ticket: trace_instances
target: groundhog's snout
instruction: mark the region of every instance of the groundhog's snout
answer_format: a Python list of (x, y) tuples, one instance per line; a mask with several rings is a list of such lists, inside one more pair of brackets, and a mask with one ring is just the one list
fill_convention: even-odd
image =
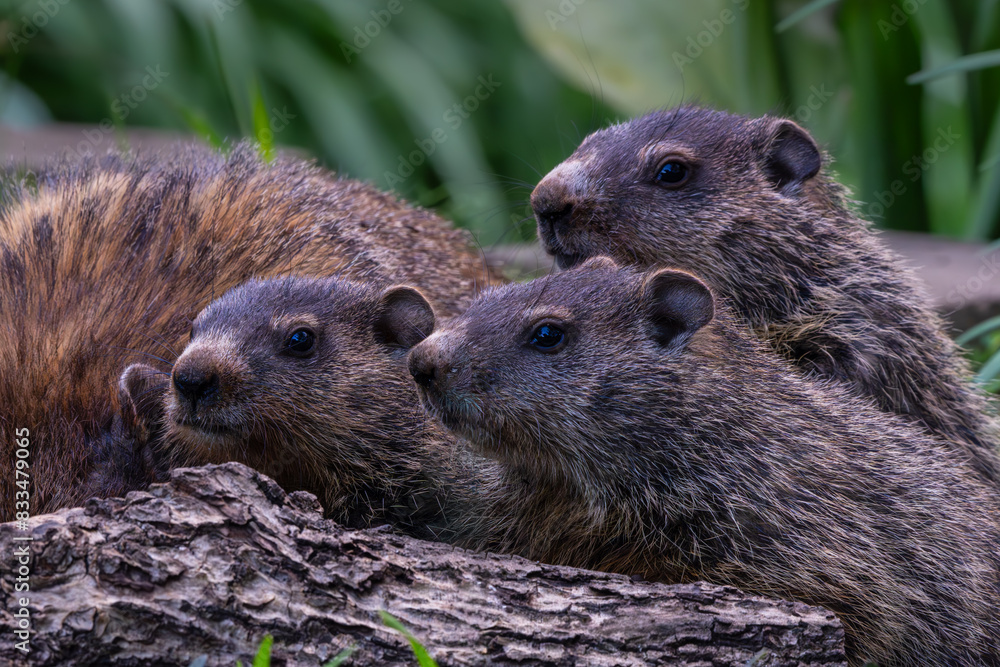
[(199, 405), (205, 407), (217, 401), (220, 383), (218, 373), (211, 369), (203, 367), (196, 367), (179, 370), (175, 369), (172, 379), (174, 386), (178, 393), (194, 407)]
[(444, 337), (433, 333), (429, 338), (412, 348), (408, 357), (408, 364), (410, 373), (417, 385), (424, 390), (425, 395), (432, 398), (444, 398), (455, 390), (457, 385), (462, 385), (465, 375), (456, 360), (456, 356), (460, 356), (453, 347), (454, 341), (449, 337)]
[(564, 231), (571, 219), (575, 210), (580, 204), (587, 190), (587, 181), (583, 165), (576, 161), (568, 161), (557, 166), (535, 187), (530, 199), (531, 205), (543, 236)]
[(220, 405), (224, 400), (227, 387), (232, 384), (231, 379), (232, 372), (220, 358), (209, 350), (195, 349), (184, 353), (174, 366), (171, 379), (179, 405), (193, 415)]
[(435, 390), (438, 377), (438, 351), (434, 346), (425, 342), (413, 348), (409, 355), (409, 371), (417, 385), (426, 390)]

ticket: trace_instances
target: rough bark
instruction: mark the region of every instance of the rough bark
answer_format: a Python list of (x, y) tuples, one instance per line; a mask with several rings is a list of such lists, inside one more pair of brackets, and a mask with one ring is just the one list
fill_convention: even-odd
[[(185, 665), (205, 654), (209, 665), (247, 664), (264, 634), (275, 636), (273, 665), (317, 665), (355, 644), (351, 665), (416, 665), (407, 641), (382, 623), (377, 611), (385, 609), (402, 621), (443, 665), (745, 665), (763, 650), (769, 651), (756, 665), (844, 665), (842, 628), (832, 613), (806, 605), (745, 595), (735, 589), (704, 584), (669, 586), (633, 581), (626, 577), (537, 564), (520, 558), (480, 554), (396, 535), (384, 529), (350, 531), (321, 518), (315, 497), (305, 493), (285, 494), (272, 480), (238, 464), (175, 471), (170, 482), (121, 499), (93, 500), (85, 507), (32, 518), (25, 533), (14, 523), (0, 525), (0, 542), (9, 562), (20, 544), (15, 538), (31, 535), (30, 593), (12, 593), (16, 574), (4, 567), (0, 620), (3, 630), (0, 663), (43, 665)], [(29, 597), (32, 631), (28, 656), (15, 649), (18, 597)]]

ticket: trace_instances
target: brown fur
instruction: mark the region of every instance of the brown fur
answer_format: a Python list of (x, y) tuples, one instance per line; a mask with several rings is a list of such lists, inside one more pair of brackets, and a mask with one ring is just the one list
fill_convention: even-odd
[[(883, 410), (900, 414), (953, 441), (987, 479), (1000, 482), (1000, 471), (994, 465), (999, 433), (992, 409), (971, 382), (967, 365), (913, 276), (853, 210), (843, 188), (821, 170), (823, 157), (808, 133), (790, 121), (772, 117), (752, 119), (690, 106), (652, 114), (591, 134), (569, 158), (540, 182), (531, 196), (542, 242), (564, 268), (593, 255), (610, 255), (620, 262), (647, 267), (658, 265), (678, 267), (702, 275), (775, 350), (804, 369), (848, 384), (858, 396), (873, 397)], [(657, 173), (667, 160), (685, 164), (688, 178), (677, 186), (656, 181)]]
[[(406, 351), (434, 329), (434, 313), (422, 295), (410, 287), (381, 287), (339, 279), (278, 278), (252, 281), (234, 288), (208, 306), (195, 320), (190, 343), (166, 375), (144, 365), (132, 365), (123, 378), (129, 397), (148, 420), (166, 424), (162, 446), (176, 465), (239, 461), (270, 475), (287, 490), (307, 490), (319, 496), (328, 516), (352, 528), (388, 522), (417, 537), (454, 540), (452, 527), (472, 510), (472, 490), (486, 469), (454, 446), (454, 439), (423, 414), (404, 362)], [(295, 350), (293, 335), (308, 335), (308, 349)]]
[[(186, 344), (191, 320), (211, 299), (249, 278), (289, 274), (345, 276), (415, 284), (425, 291), (445, 314), (457, 312), (479, 286), (491, 280), (465, 236), (432, 213), (409, 206), (362, 183), (341, 179), (303, 162), (281, 159), (270, 165), (261, 162), (249, 146), (239, 146), (227, 158), (205, 149), (191, 148), (170, 159), (155, 160), (114, 157), (53, 165), (31, 182), (6, 190), (0, 211), (0, 455), (12, 461), (15, 429), (31, 429), (31, 513), (77, 504), (93, 493), (114, 494), (148, 481), (149, 470), (142, 451), (132, 451), (138, 424), (119, 415), (118, 377), (128, 363), (158, 358), (170, 361)], [(13, 475), (0, 480), (0, 520), (12, 519)], [(115, 458), (119, 471), (93, 479), (95, 461)]]
[[(821, 605), (836, 612), (844, 623), (851, 666), (873, 658), (882, 667), (929, 665), (1000, 665), (1000, 499), (995, 488), (977, 478), (961, 455), (927, 433), (848, 394), (839, 383), (806, 377), (756, 339), (694, 276), (668, 268), (642, 274), (601, 259), (549, 278), (490, 291), (410, 351), (410, 366), (426, 408), (480, 452), (500, 460), (507, 480), (492, 492), (508, 498), (487, 515), (494, 537), (488, 546), (551, 562), (621, 572), (669, 582), (703, 579), (757, 593)], [(563, 330), (565, 346), (546, 353), (532, 346), (543, 324)]]

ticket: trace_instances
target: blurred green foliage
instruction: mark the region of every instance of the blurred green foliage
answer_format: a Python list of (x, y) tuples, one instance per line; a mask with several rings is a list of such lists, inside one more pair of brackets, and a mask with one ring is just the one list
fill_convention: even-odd
[[(607, 100), (630, 114), (691, 99), (750, 114), (777, 113), (792, 116), (809, 129), (835, 156), (840, 179), (851, 186), (866, 215), (887, 227), (934, 232), (967, 239), (993, 238), (1000, 220), (1000, 67), (1000, 7), (996, 0), (828, 0), (785, 2), (774, 0), (704, 0), (696, 4), (653, 0), (613, 3), (586, 0), (566, 19), (551, 8), (575, 6), (575, 2), (514, 0), (510, 3), (528, 40), (554, 63), (565, 77), (584, 87), (599, 73)], [(916, 73), (950, 65), (955, 68), (942, 76), (907, 78)], [(963, 55), (992, 53), (957, 63)]]
[(29, 124), (51, 120), (191, 130), (213, 141), (254, 135), (268, 152), (276, 145), (299, 147), (333, 168), (432, 207), (477, 231), (483, 244), (532, 238), (534, 232), (526, 197), (540, 176), (572, 151), (583, 135), (619, 117), (695, 100), (746, 114), (781, 113), (796, 118), (831, 150), (840, 179), (852, 187), (864, 213), (883, 225), (980, 240), (996, 236), (1000, 212), (1000, 8), (998, 0), (705, 0), (697, 3), (657, 0), (509, 0), (503, 3), (441, 0), (0, 0), (0, 123)]
[(530, 239), (535, 235), (526, 196), (541, 174), (566, 156), (587, 132), (604, 124), (612, 113), (590, 95), (565, 82), (524, 41), (504, 5), (450, 0), (297, 1), (251, 0), (0, 0), (0, 120), (25, 125), (49, 120), (167, 128), (193, 131), (210, 139), (269, 134), (276, 144), (303, 148), (330, 167), (431, 207), (480, 232), (484, 243)]

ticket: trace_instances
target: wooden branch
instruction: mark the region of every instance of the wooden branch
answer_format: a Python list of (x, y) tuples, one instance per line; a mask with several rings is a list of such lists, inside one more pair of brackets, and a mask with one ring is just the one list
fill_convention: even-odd
[[(381, 623), (377, 610), (387, 610), (403, 622), (442, 665), (744, 665), (763, 649), (770, 651), (757, 665), (845, 665), (842, 627), (830, 612), (801, 604), (747, 596), (733, 588), (698, 584), (670, 586), (633, 581), (626, 577), (537, 564), (515, 557), (484, 555), (400, 536), (383, 529), (350, 531), (321, 518), (316, 497), (302, 492), (287, 495), (270, 479), (236, 463), (173, 471), (170, 482), (120, 499), (92, 500), (84, 507), (32, 518), (25, 533), (12, 523), (0, 525), (0, 542), (9, 562), (30, 533), (30, 592), (14, 593), (16, 566), (3, 568), (0, 663), (43, 665), (185, 665), (205, 654), (210, 665), (248, 664), (265, 632), (275, 636), (273, 665), (320, 665), (347, 646), (356, 645), (350, 665), (416, 665), (407, 641)], [(28, 597), (32, 632), (27, 656), (15, 648), (20, 597)]]

